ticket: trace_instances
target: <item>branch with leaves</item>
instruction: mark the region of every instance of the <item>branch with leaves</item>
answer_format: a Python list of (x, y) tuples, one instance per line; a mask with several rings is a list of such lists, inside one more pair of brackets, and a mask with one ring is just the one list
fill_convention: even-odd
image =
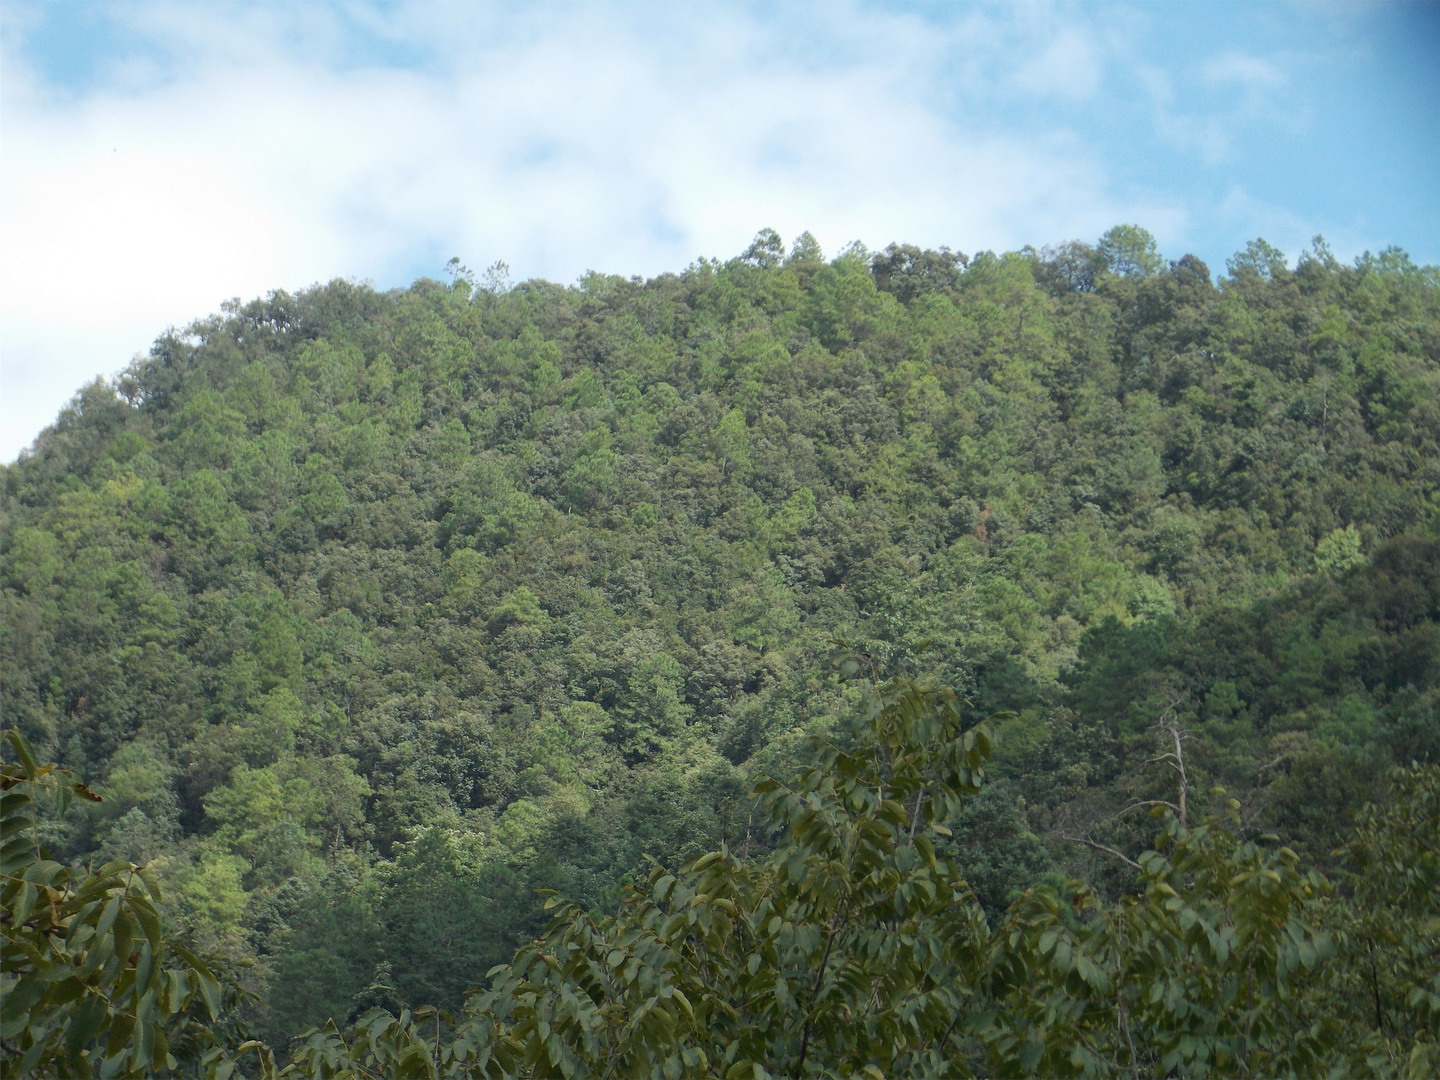
[[(0, 972), (0, 1069), (6, 1077), (100, 1076), (122, 1078), (185, 1075), (225, 1078), (235, 1071), (232, 1051), (222, 1044), (224, 987), (205, 961), (165, 935), (155, 904), (161, 890), (146, 868), (120, 859), (93, 870), (56, 863), (34, 839), (36, 799), (47, 795), (64, 802), (76, 795), (97, 802), (101, 797), (54, 764), (39, 764), (29, 743), (12, 729), (2, 736), (7, 759), (0, 768), (0, 934), (5, 956)], [(264, 1049), (252, 1043), (238, 1046), (234, 1053)]]

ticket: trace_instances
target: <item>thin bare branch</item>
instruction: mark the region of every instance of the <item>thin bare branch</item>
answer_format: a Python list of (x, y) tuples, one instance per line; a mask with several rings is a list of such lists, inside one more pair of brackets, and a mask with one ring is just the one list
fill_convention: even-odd
[(1177, 812), (1181, 828), (1187, 827), (1187, 813), (1188, 777), (1186, 772), (1183, 758), (1182, 735), (1177, 723), (1171, 716), (1168, 726), (1173, 738), (1175, 747), (1173, 764), (1179, 775), (1180, 782), (1179, 787)]
[(1117, 850), (1085, 838), (1066, 835), (1062, 835), (1061, 839), (1083, 845), (1114, 857), (1122, 861), (1137, 870), (1143, 870), (1139, 863)]
[(1165, 807), (1174, 811), (1179, 815), (1183, 813), (1182, 808), (1178, 805), (1169, 801), (1155, 799), (1138, 801), (1126, 807), (1117, 813), (1117, 817), (1137, 808), (1144, 808)]

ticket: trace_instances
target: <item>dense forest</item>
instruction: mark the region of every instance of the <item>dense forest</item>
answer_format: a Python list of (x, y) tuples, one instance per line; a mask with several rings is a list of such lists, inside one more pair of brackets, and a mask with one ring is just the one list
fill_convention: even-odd
[(1167, 263), (1143, 228), (1119, 225), (1097, 241), (1003, 254), (852, 246), (828, 262), (808, 233), (787, 247), (768, 229), (741, 256), (645, 281), (592, 273), (572, 287), (464, 268), (388, 293), (342, 281), (241, 304), (162, 337), (120, 377), (86, 387), (19, 462), (4, 468), (0, 691), (5, 743), (3, 1053), (25, 1075), (275, 1072), (303, 1075), (864, 1075), (1433, 1073), (1440, 1055), (1440, 422), (1440, 273), (1392, 249), (1342, 265), (1319, 238), (1295, 263), (1256, 240), (1215, 275), (1193, 255)]

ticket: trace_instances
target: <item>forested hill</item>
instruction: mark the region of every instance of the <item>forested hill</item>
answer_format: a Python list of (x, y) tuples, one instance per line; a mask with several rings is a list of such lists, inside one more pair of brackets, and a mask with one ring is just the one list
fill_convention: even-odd
[(643, 281), (592, 273), (572, 287), (467, 272), (384, 294), (346, 281), (252, 301), (165, 336), (115, 382), (90, 385), (4, 476), (3, 719), (106, 798), (43, 826), (61, 859), (142, 861), (165, 887), (166, 916), (206, 949), (240, 962), (272, 1039), (378, 1000), (453, 1005), (542, 924), (535, 888), (606, 905), (649, 854), (668, 865), (720, 843), (765, 845), (748, 792), (758, 773), (797, 764), (805, 730), (844, 729), (859, 709), (865, 679), (919, 668), (958, 690), (971, 721), (1004, 708), (990, 782), (951, 825), (957, 863), (992, 914), (1037, 880), (1081, 874), (1113, 890), (1125, 868), (1094, 845), (1139, 854), (1152, 826), (1125, 806), (1174, 796), (1162, 726), (1182, 733), (1192, 798), (1221, 783), (1239, 800), (1245, 830), (1273, 833), (1324, 866), (1360, 805), (1381, 796), (1391, 765), (1440, 759), (1440, 273), (1391, 250), (1342, 266), (1319, 241), (1293, 264), (1260, 240), (1234, 256), (1219, 279), (1193, 255), (1166, 263), (1144, 229), (1122, 225), (1097, 242), (1002, 254), (854, 246), (828, 262), (807, 233), (788, 251), (766, 230), (743, 256)]

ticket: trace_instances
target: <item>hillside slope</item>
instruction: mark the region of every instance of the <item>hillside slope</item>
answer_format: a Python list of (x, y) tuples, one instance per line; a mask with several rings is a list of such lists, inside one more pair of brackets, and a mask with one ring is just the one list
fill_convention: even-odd
[(1346, 815), (1379, 793), (1390, 764), (1440, 757), (1440, 278), (1393, 249), (1343, 267), (1319, 243), (1293, 266), (1259, 240), (1233, 259), (1219, 285), (1193, 256), (1165, 264), (1142, 229), (1118, 227), (1095, 244), (972, 257), (900, 246), (825, 259), (807, 236), (788, 253), (768, 231), (743, 256), (642, 282), (593, 273), (571, 288), (540, 281), (480, 289), (468, 272), (384, 294), (345, 281), (238, 305), (164, 338), (113, 385), (92, 384), (2, 479), (5, 501), (0, 703), (6, 722), (106, 795), (105, 803), (47, 824), (49, 842), (67, 856), (147, 860), (168, 883), (169, 913), (208, 947), (248, 960), (277, 1034), (350, 1010), (384, 963), (402, 1000), (449, 1003), (538, 927), (537, 886), (600, 904), (648, 853), (669, 862), (722, 841), (766, 843), (746, 793), (755, 771), (794, 760), (801, 731), (843, 725), (862, 695), (834, 661), (857, 656), (878, 677), (919, 665), (959, 690), (975, 718), (1006, 707), (993, 784), (954, 826), (959, 863), (992, 912), (1035, 879), (1066, 867), (1108, 881), (1106, 860), (1063, 836), (1126, 848), (1146, 827), (1116, 812), (1172, 785), (1156, 749), (1162, 720), (1184, 731), (1194, 790), (1221, 781), (1240, 798), (1250, 827), (1276, 830), (1316, 859), (1336, 847)]

